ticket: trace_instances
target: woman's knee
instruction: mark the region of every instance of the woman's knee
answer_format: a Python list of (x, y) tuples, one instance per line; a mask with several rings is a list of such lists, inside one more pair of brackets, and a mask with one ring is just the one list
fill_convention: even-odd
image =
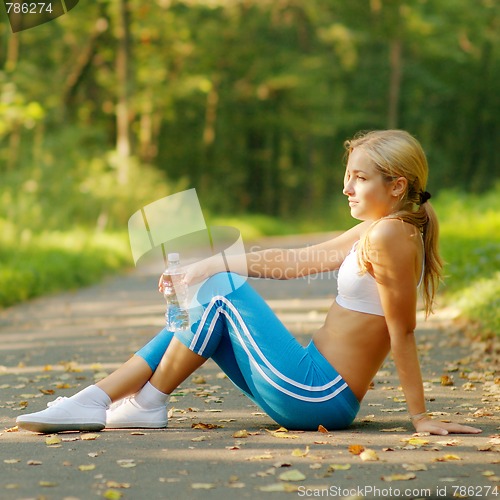
[(200, 303), (209, 302), (214, 295), (226, 296), (234, 292), (246, 283), (247, 279), (246, 277), (230, 272), (221, 272), (210, 277), (201, 287), (198, 293), (198, 299)]

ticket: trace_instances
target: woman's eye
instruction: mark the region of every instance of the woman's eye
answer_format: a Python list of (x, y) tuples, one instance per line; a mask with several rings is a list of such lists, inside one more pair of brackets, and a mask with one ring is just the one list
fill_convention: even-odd
[(366, 179), (367, 178), (358, 175), (357, 178), (359, 180), (365, 181)]

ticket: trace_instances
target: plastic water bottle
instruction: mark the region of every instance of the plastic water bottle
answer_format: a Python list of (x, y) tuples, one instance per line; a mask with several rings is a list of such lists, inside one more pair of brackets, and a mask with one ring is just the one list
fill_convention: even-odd
[(188, 285), (183, 281), (184, 275), (180, 269), (180, 261), (178, 253), (170, 253), (168, 256), (168, 263), (163, 275), (162, 279), (164, 291), (163, 293), (166, 301), (166, 310), (165, 314), (166, 322), (166, 328), (171, 331), (177, 331), (189, 329), (189, 316), (187, 304), (188, 298)]

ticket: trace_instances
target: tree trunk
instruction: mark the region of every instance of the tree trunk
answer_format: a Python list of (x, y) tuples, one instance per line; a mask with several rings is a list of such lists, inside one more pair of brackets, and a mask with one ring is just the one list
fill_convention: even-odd
[(401, 40), (398, 38), (392, 40), (390, 46), (390, 77), (389, 92), (388, 113), (388, 117), (387, 121), (389, 129), (393, 129), (398, 127), (399, 117), (399, 105), (402, 75), (402, 45)]
[(118, 156), (118, 183), (123, 185), (128, 182), (129, 166), (131, 151), (130, 123), (129, 114), (130, 58), (131, 44), (129, 6), (128, 0), (119, 0), (118, 5), (118, 17), (117, 22), (118, 42), (116, 63), (117, 83), (116, 129), (116, 148)]

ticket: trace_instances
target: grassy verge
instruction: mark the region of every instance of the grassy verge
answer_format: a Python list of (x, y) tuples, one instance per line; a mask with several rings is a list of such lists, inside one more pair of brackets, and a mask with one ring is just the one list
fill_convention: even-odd
[(471, 322), (474, 331), (484, 336), (491, 334), (500, 335), (500, 186), (488, 193), (481, 195), (467, 195), (455, 192), (442, 193), (435, 204), (441, 223), (441, 251), (446, 262), (445, 271), (445, 282), (442, 288), (443, 302), (456, 306), (461, 312), (463, 317)]
[(0, 221), (1, 238), (0, 255), (0, 307), (6, 307), (25, 300), (57, 291), (73, 289), (96, 282), (104, 276), (125, 267), (131, 261), (126, 234), (102, 234), (96, 235), (84, 230), (75, 230), (64, 232), (48, 232), (34, 235), (27, 231), (18, 235), (9, 224)]

